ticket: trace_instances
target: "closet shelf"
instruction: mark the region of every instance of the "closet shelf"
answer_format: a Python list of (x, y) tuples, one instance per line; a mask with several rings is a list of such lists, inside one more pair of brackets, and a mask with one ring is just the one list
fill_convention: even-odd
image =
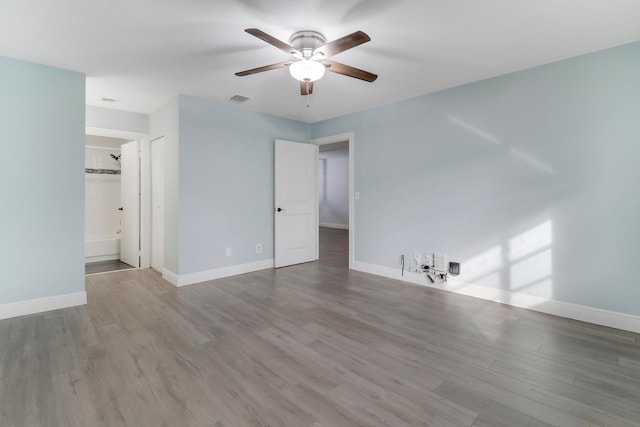
[(121, 174), (121, 170), (109, 169), (101, 169), (85, 168), (85, 173), (90, 174), (104, 174), (115, 175), (119, 175)]

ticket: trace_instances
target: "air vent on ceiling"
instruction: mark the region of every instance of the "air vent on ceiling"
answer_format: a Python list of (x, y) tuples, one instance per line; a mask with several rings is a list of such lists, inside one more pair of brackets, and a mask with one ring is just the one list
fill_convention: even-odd
[(229, 99), (236, 102), (244, 102), (250, 99), (250, 98), (245, 96), (239, 95), (235, 95)]

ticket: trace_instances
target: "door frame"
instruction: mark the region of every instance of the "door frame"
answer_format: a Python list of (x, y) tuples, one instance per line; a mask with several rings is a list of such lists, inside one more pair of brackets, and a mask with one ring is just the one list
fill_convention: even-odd
[(311, 143), (318, 145), (330, 144), (339, 142), (348, 141), (349, 157), (349, 225), (348, 236), (349, 242), (348, 257), (349, 269), (353, 269), (355, 249), (355, 241), (354, 237), (355, 233), (354, 208), (355, 208), (354, 171), (355, 155), (354, 151), (355, 147), (355, 140), (354, 131), (345, 133), (311, 140)]
[[(150, 206), (149, 227), (149, 262), (150, 260), (149, 266), (154, 269), (153, 262), (154, 240), (153, 241), (154, 229), (154, 215), (155, 209), (153, 205), (153, 167), (152, 148), (156, 142), (162, 140), (163, 145), (162, 149), (163, 167), (166, 160), (166, 138), (163, 134), (162, 136), (155, 138), (149, 142), (149, 186), (150, 184), (149, 193)], [(161, 263), (162, 265), (160, 270), (155, 270), (163, 275), (164, 267), (165, 252), (164, 247), (164, 226), (165, 222), (164, 219), (165, 205), (164, 194), (165, 196), (164, 187), (165, 169), (163, 169), (161, 174), (163, 194), (162, 217), (162, 259)]]
[(87, 126), (85, 129), (85, 135), (89, 135), (136, 140), (139, 142), (140, 158), (140, 250), (140, 264), (139, 268), (149, 268), (151, 263), (151, 203), (150, 148), (149, 135), (145, 133)]
[(121, 156), (120, 161), (121, 168), (120, 183), (121, 228), (120, 241), (120, 261), (136, 268), (140, 268), (140, 162), (140, 142), (137, 140), (133, 140), (121, 144), (120, 149)]

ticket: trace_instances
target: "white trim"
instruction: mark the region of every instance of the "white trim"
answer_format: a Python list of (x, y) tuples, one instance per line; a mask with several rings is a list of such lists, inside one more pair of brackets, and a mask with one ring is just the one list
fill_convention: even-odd
[(175, 286), (178, 286), (179, 278), (179, 276), (166, 268), (163, 268), (162, 275), (163, 279), (167, 281)]
[(348, 141), (349, 159), (349, 224), (348, 228), (349, 232), (349, 268), (354, 270), (355, 258), (355, 205), (354, 201), (355, 191), (355, 181), (354, 177), (355, 173), (355, 140), (354, 131), (345, 133), (311, 140), (311, 143), (318, 145), (322, 145), (340, 142), (344, 141)]
[(82, 305), (85, 305), (87, 301), (87, 295), (85, 291), (80, 292), (49, 297), (11, 303), (0, 305), (0, 319), (4, 319), (32, 314), (65, 308)]
[(347, 230), (349, 229), (349, 225), (342, 224), (328, 223), (319, 223), (319, 226), (322, 227), (332, 228), (339, 229), (343, 229)]
[(448, 282), (437, 282), (432, 285), (424, 275), (405, 271), (404, 277), (398, 269), (360, 262), (355, 262), (353, 268), (355, 270), (411, 283), (500, 303), (576, 320), (633, 332), (640, 333), (640, 316), (633, 315), (573, 304), (555, 300), (550, 300), (520, 293), (507, 291), (463, 282), (450, 278)]
[(107, 255), (95, 256), (85, 257), (85, 264), (90, 263), (109, 261), (118, 260), (120, 259), (120, 254), (115, 254), (111, 255)]
[(261, 270), (274, 268), (274, 259), (268, 259), (264, 260), (242, 264), (223, 267), (216, 269), (182, 275), (178, 275), (166, 269), (163, 270), (163, 278), (178, 287), (189, 285), (222, 278), (248, 273)]
[(151, 167), (150, 144), (148, 135), (138, 139), (139, 143), (140, 173), (140, 193), (139, 197), (140, 217), (139, 239), (140, 243), (140, 256), (139, 261), (140, 263), (139, 268), (151, 268), (151, 212), (152, 208), (151, 197)]
[(315, 261), (320, 259), (319, 245), (320, 247), (319, 236), (319, 223), (320, 219), (319, 206), (319, 201), (318, 174), (319, 150), (319, 146), (316, 145), (315, 148), (314, 173), (314, 197), (316, 226), (315, 227)]

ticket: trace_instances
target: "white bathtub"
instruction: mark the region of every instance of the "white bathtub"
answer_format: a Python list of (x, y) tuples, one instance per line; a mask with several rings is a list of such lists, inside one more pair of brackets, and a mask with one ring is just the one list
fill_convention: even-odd
[(117, 260), (120, 259), (120, 238), (119, 234), (114, 236), (89, 237), (85, 242), (85, 263), (113, 260)]

